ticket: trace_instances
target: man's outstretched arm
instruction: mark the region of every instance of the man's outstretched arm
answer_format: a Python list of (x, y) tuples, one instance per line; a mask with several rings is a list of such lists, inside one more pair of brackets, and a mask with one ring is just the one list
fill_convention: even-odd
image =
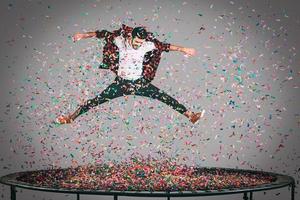
[[(72, 38), (74, 42), (79, 41), (79, 40), (89, 38), (96, 37), (102, 39), (100, 38), (104, 38), (112, 34), (112, 33), (106, 30), (100, 30), (102, 31), (96, 30), (98, 31), (90, 32), (82, 33), (78, 33), (74, 34)], [(114, 31), (112, 32), (116, 34), (120, 32), (120, 30), (121, 29), (117, 30)]]
[(72, 38), (74, 42), (79, 41), (79, 40), (88, 38), (95, 37), (97, 36), (96, 32), (87, 32), (85, 33), (78, 33), (74, 34)]
[(180, 46), (174, 45), (171, 44), (170, 47), (170, 51), (179, 51), (188, 55), (189, 56), (194, 56), (196, 54), (196, 50), (192, 48), (188, 48)]
[(188, 55), (189, 56), (194, 56), (196, 54), (196, 50), (192, 48), (188, 48), (176, 45), (171, 44), (166, 42), (162, 42), (155, 38), (153, 34), (153, 33), (150, 32), (148, 36), (147, 40), (154, 42), (155, 46), (161, 51), (167, 51), (165, 52), (174, 51), (179, 51), (184, 53)]

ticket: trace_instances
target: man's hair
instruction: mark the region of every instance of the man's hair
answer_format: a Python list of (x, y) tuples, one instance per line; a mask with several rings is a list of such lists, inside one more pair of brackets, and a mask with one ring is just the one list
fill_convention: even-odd
[(147, 36), (147, 32), (144, 27), (135, 27), (132, 31), (132, 38), (135, 38), (136, 36), (141, 39), (145, 39)]

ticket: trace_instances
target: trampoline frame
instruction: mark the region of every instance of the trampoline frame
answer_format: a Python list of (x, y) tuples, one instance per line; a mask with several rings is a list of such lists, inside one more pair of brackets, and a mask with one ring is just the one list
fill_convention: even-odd
[(43, 187), (33, 186), (27, 183), (21, 182), (15, 179), (21, 175), (28, 172), (21, 172), (13, 173), (0, 177), (0, 183), (5, 185), (9, 185), (10, 187), (11, 200), (17, 200), (17, 188), (21, 188), (31, 190), (35, 190), (49, 192), (59, 193), (76, 194), (76, 199), (80, 200), (80, 195), (98, 195), (113, 196), (114, 200), (118, 200), (119, 196), (146, 197), (165, 197), (169, 200), (173, 197), (179, 197), (212, 196), (217, 196), (235, 194), (243, 194), (243, 200), (253, 200), (253, 193), (256, 192), (277, 189), (285, 187), (291, 188), (291, 200), (295, 200), (295, 181), (293, 177), (285, 175), (269, 172), (250, 170), (237, 169), (225, 168), (206, 168), (204, 169), (219, 169), (238, 172), (263, 173), (274, 176), (276, 177), (276, 181), (268, 184), (264, 184), (252, 187), (211, 190), (185, 191), (177, 191), (173, 192), (165, 191), (166, 192), (158, 191), (121, 191), (111, 190), (107, 191), (103, 190), (85, 190), (62, 188), (49, 188)]

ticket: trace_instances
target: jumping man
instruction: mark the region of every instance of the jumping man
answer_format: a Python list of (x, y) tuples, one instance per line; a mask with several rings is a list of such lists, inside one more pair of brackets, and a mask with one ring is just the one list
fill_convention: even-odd
[(187, 48), (170, 44), (160, 41), (154, 37), (153, 33), (146, 31), (145, 27), (140, 26), (135, 28), (122, 24), (122, 28), (110, 32), (106, 30), (98, 30), (94, 32), (78, 33), (73, 36), (73, 41), (75, 42), (81, 39), (90, 38), (94, 37), (105, 40), (105, 44), (103, 48), (103, 60), (99, 67), (101, 69), (109, 69), (115, 73), (116, 77), (113, 83), (93, 99), (89, 99), (72, 114), (58, 117), (56, 121), (61, 124), (71, 123), (80, 115), (88, 111), (89, 109), (115, 98), (128, 95), (136, 95), (143, 96), (158, 100), (170, 106), (175, 110), (187, 117), (192, 123), (196, 123), (199, 119), (203, 117), (204, 110), (196, 113), (189, 110), (175, 99), (164, 92), (152, 84), (151, 83), (155, 76), (161, 57), (162, 52), (179, 51), (191, 56), (195, 55), (196, 51), (192, 48)]

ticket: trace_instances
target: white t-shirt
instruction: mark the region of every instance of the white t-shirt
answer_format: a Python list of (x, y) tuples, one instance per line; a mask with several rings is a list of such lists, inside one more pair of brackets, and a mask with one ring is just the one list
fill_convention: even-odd
[(115, 38), (115, 43), (116, 45), (119, 49), (119, 61), (118, 76), (119, 76), (125, 79), (131, 80), (135, 80), (142, 77), (143, 65), (143, 61), (145, 53), (154, 49), (155, 49), (155, 46), (153, 42), (147, 41), (143, 42), (143, 44), (137, 49), (132, 48), (130, 44), (125, 39), (123, 36), (119, 36)]

